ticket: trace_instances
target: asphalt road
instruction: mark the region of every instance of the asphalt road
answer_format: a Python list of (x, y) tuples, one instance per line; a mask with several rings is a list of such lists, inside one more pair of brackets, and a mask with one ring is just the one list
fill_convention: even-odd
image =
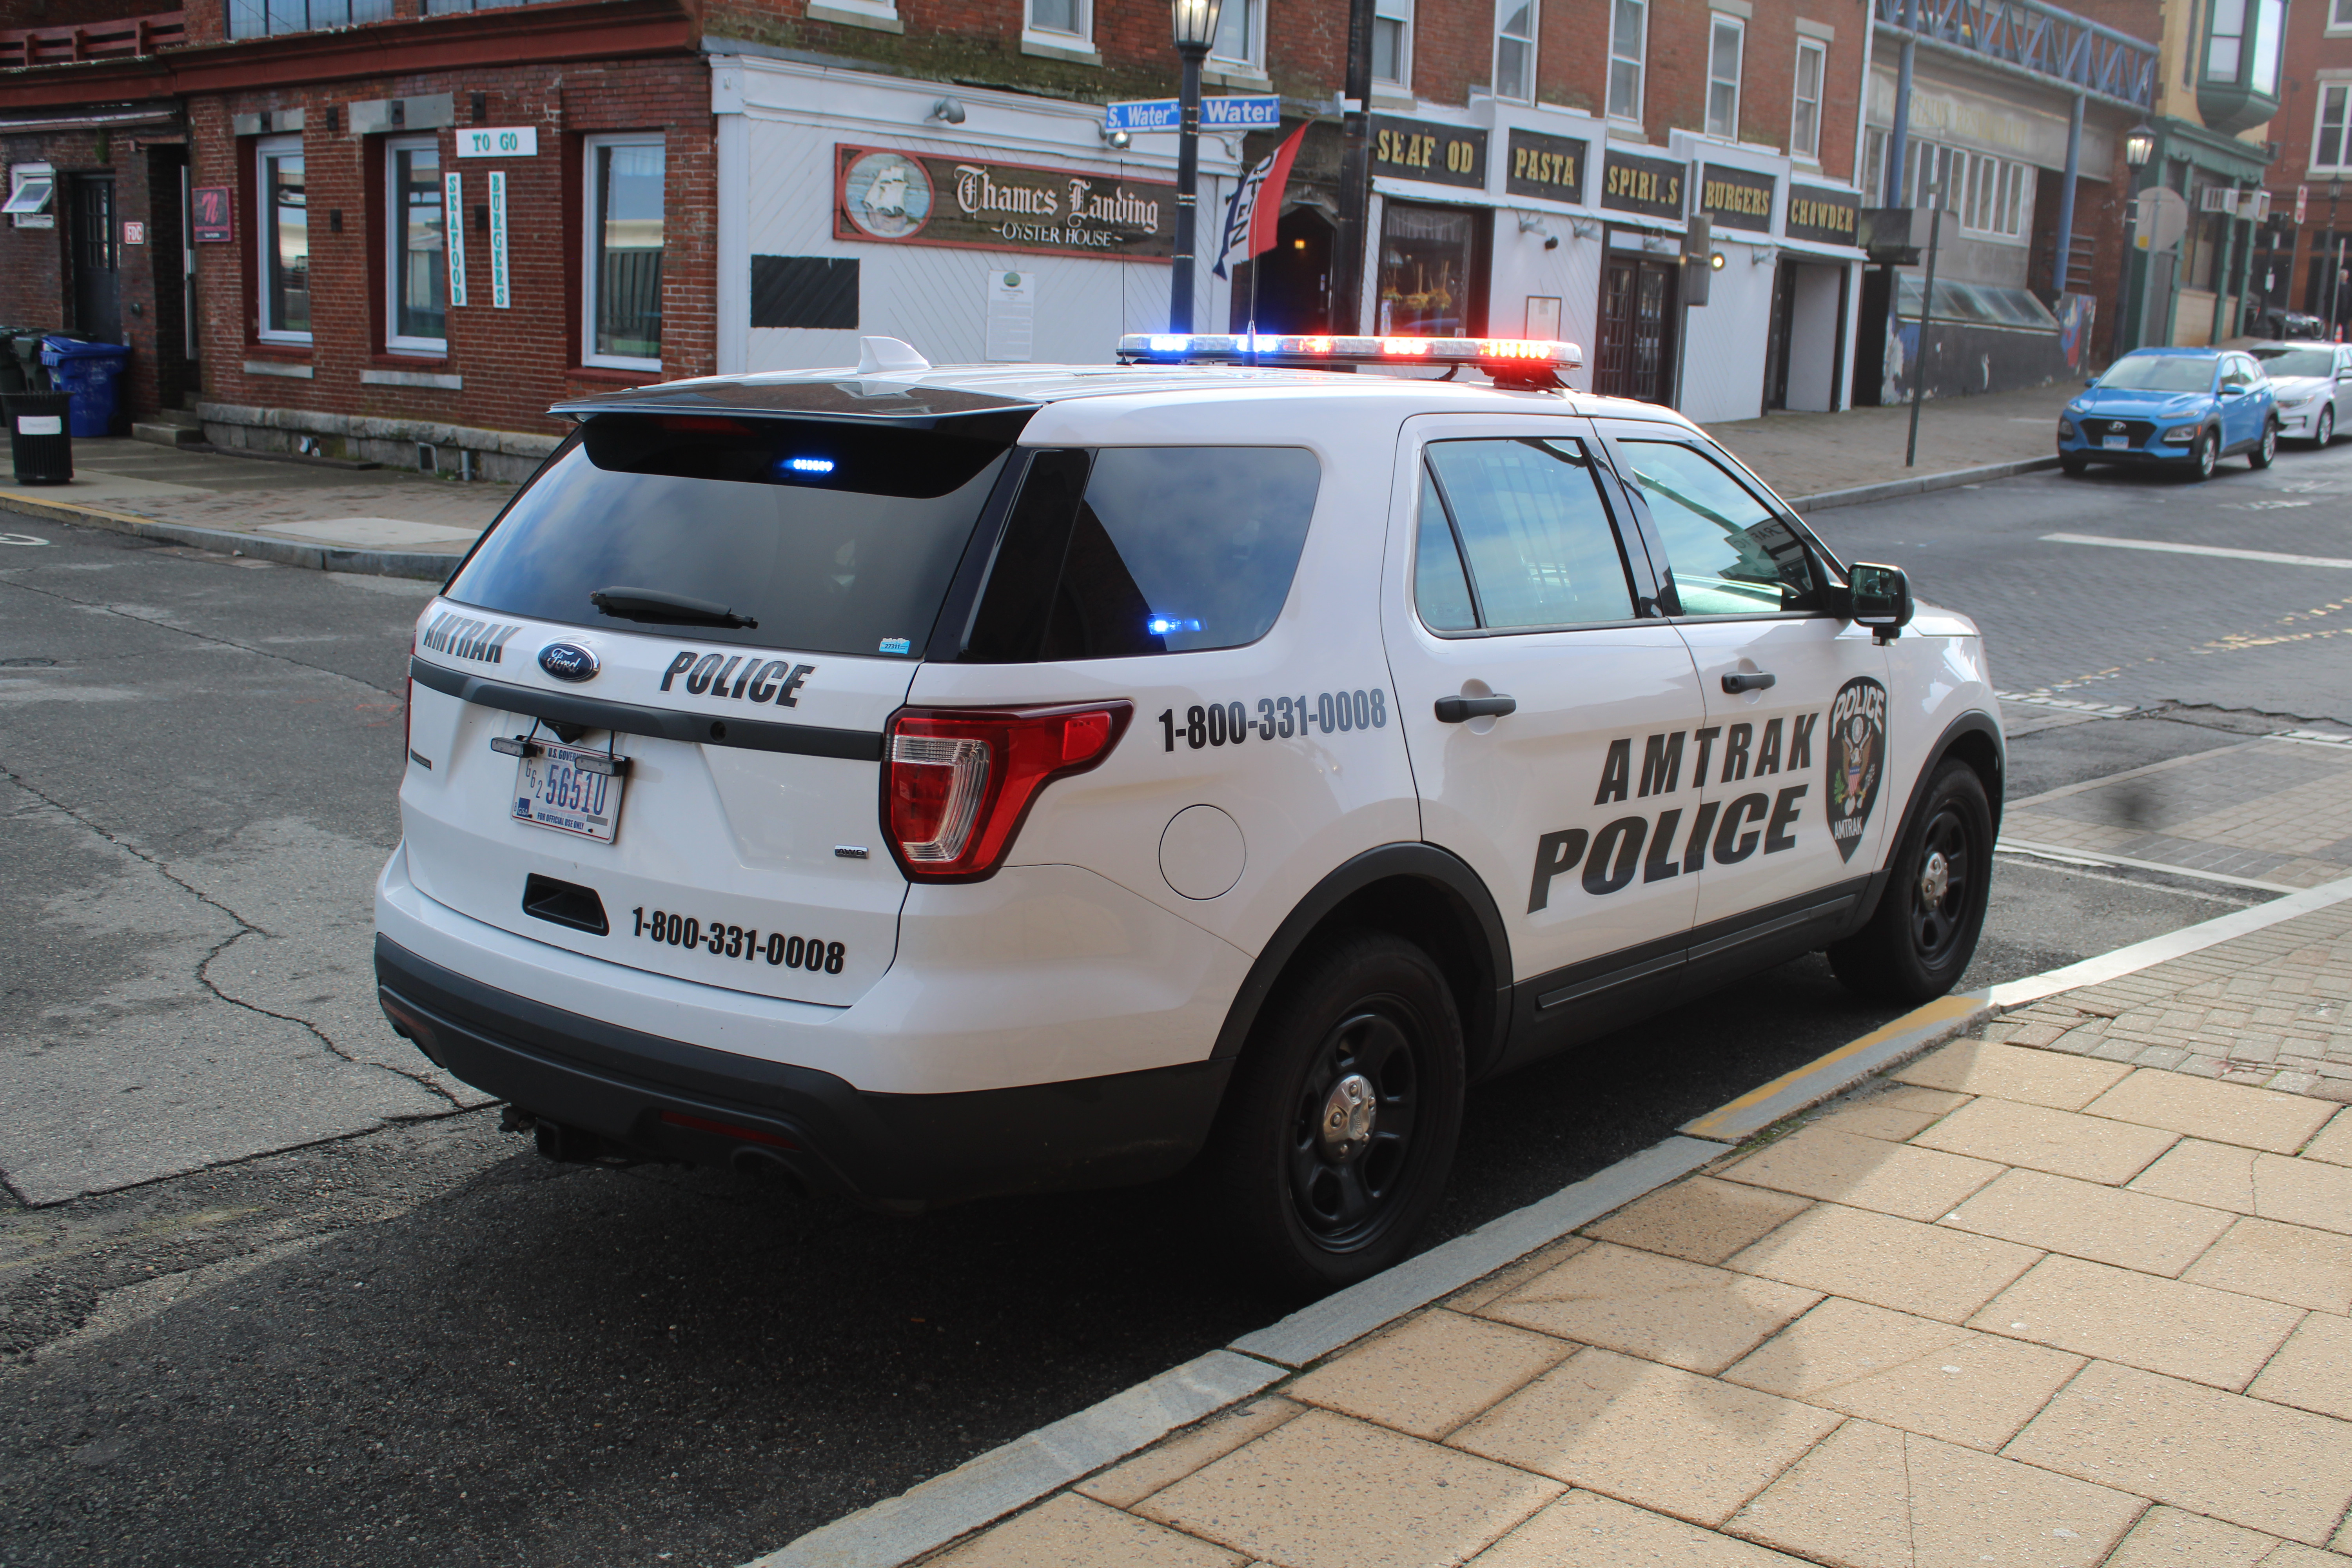
[[(0, 553), (0, 1166), (14, 1193), (0, 1199), (0, 1563), (732, 1564), (1257, 1325), (1290, 1306), (1235, 1279), (1176, 1187), (972, 1205), (907, 1221), (880, 1219), (717, 1173), (549, 1167), (381, 1025), (364, 976), (368, 882), (394, 837), (400, 685), (414, 586), (247, 565), (12, 518), (48, 543)], [(2238, 475), (2200, 489), (2035, 478), (1819, 520), (1848, 553), (1909, 565), (1923, 594), (1979, 615), (2005, 688), (2168, 706), (2151, 717), (2084, 721), (2032, 703), (2012, 707), (2012, 799), (2305, 720), (2343, 717), (2342, 655), (2326, 637), (2276, 632), (2343, 592), (2340, 572), (2041, 542), (2052, 531), (2231, 542), (2275, 552), (2345, 555), (2340, 506), (2222, 512), (2279, 482), (2352, 482), (2352, 457), (2289, 455), (2259, 484)], [(1817, 958), (1786, 966), (1586, 1050), (1475, 1090), (1443, 1233), (1456, 1233), (1583, 1176), (1887, 1016), (1843, 994)], [(2090, 873), (2004, 857), (1971, 986), (2041, 970), (2225, 911), (2259, 895), (2160, 875)]]

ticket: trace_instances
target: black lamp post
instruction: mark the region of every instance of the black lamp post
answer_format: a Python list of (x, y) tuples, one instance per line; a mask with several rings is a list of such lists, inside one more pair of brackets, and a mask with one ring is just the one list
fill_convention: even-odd
[[(2124, 145), (2125, 161), (2133, 173), (2135, 203), (2132, 216), (2136, 226), (2139, 223), (2137, 196), (2141, 189), (2140, 173), (2151, 162), (2157, 136), (2147, 122), (2142, 121), (2126, 133)], [(2125, 335), (2144, 338), (2146, 333), (2147, 298), (2152, 279), (2154, 251), (2152, 246), (2141, 250), (2142, 280), (2139, 290), (2141, 316), (2137, 333)]]
[(1171, 0), (1173, 43), (1182, 61), (1176, 224), (1171, 280), (1170, 331), (1191, 332), (1193, 323), (1194, 265), (1196, 244), (1197, 180), (1202, 65), (1217, 34), (1222, 0)]

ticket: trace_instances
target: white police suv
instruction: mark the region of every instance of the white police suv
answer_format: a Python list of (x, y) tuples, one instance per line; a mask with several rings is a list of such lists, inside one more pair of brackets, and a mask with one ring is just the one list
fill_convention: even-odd
[[(1470, 1082), (1576, 1045), (1745, 973), (1822, 948), (1848, 984), (1903, 1000), (1943, 993), (1968, 965), (1984, 915), (2004, 761), (1997, 706), (1972, 623), (1913, 603), (1899, 570), (1843, 563), (1741, 465), (1672, 411), (1557, 389), (1572, 347), (1511, 341), (1129, 338), (1119, 365), (932, 367), (903, 344), (873, 338), (858, 368), (675, 382), (562, 405), (578, 427), (489, 530), (416, 626), (401, 843), (380, 878), (375, 952), (383, 1010), (434, 1061), (509, 1104), (549, 1154), (758, 1165), (889, 1209), (1047, 1187), (1144, 1182), (1195, 1164), (1242, 1241), (1276, 1275), (1312, 1287), (1355, 1279), (1402, 1257), (1441, 1195)], [(1442, 363), (1479, 382), (1365, 373)]]

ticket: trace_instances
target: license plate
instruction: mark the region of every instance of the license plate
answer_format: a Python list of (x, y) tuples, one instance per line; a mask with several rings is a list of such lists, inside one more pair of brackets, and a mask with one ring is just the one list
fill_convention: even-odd
[(2130, 443), (2128, 436), (2111, 435), (2104, 437), (2103, 447), (2107, 449), (2128, 449)]
[(614, 840), (625, 780), (625, 776), (587, 771), (579, 765), (580, 759), (592, 758), (602, 763), (609, 753), (599, 748), (574, 747), (541, 742), (520, 759), (511, 815), (515, 820), (608, 842)]

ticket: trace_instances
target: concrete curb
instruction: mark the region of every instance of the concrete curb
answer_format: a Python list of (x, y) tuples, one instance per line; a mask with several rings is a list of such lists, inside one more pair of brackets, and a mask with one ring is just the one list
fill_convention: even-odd
[(2053, 454), (2044, 457), (1976, 467), (1823, 492), (1801, 498), (1789, 498), (1788, 504), (1799, 513), (1874, 502), (1979, 483), (2058, 468), (2060, 459)]
[(98, 528), (217, 552), (316, 570), (400, 577), (439, 582), (446, 580), (462, 557), (434, 552), (382, 551), (307, 543), (276, 537), (172, 523), (74, 503), (39, 500), (13, 493), (0, 493), (0, 510), (70, 525)]
[(1255, 1394), (1287, 1374), (1285, 1369), (1219, 1349), (987, 1453), (907, 1491), (809, 1533), (760, 1560), (750, 1568), (882, 1568), (943, 1545), (1137, 1450), (1174, 1430)]
[(992, 1523), (1193, 1422), (1247, 1399), (1331, 1353), (1707, 1163), (1753, 1134), (2014, 1008), (2055, 994), (2106, 982), (2352, 899), (2349, 877), (2037, 975), (1933, 1001), (1684, 1126), (1678, 1135), (1215, 1351), (807, 1535), (745, 1568), (896, 1568)]

